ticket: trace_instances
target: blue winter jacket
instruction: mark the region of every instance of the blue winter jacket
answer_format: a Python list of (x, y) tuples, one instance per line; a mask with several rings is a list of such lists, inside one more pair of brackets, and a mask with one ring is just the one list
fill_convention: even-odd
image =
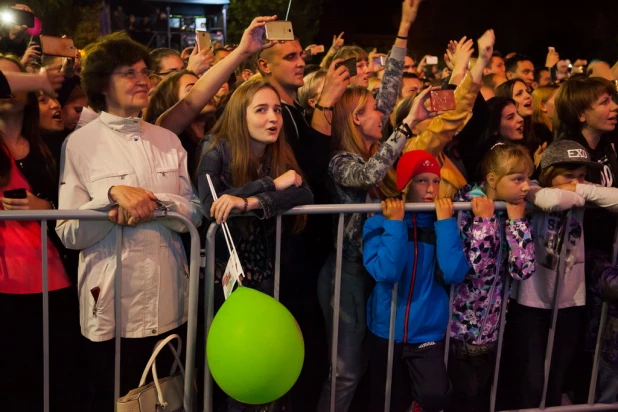
[(460, 283), (471, 268), (464, 253), (456, 218), (437, 221), (434, 213), (406, 213), (403, 221), (388, 220), (382, 215), (375, 215), (365, 222), (363, 234), (363, 257), (365, 267), (377, 282), (367, 305), (367, 323), (370, 330), (377, 336), (388, 339), (389, 333), (391, 299), (393, 286), (398, 282), (395, 341), (413, 344), (444, 340), (447, 327), (449, 310), (449, 299), (447, 285)]

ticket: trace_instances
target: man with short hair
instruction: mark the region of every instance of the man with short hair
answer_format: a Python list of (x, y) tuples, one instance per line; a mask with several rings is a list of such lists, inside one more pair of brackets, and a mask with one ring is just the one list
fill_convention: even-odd
[(413, 73), (408, 72), (404, 72), (400, 91), (399, 99), (404, 99), (410, 96), (416, 95), (423, 87), (423, 83), (417, 75)]
[(505, 77), (505, 64), (504, 60), (499, 52), (494, 52), (487, 67), (485, 67), (483, 73), (484, 75), (493, 74), (498, 74)]
[(417, 72), (417, 65), (412, 57), (408, 54), (404, 57), (404, 63), (403, 72), (406, 73), (411, 73), (416, 74)]
[(533, 84), (533, 88), (535, 89), (539, 87), (548, 86), (551, 82), (551, 77), (549, 69), (547, 67), (543, 67), (536, 70)]
[(515, 79), (522, 79), (530, 92), (532, 89), (534, 78), (534, 65), (528, 57), (520, 54), (516, 54), (505, 62), (506, 76), (508, 80)]

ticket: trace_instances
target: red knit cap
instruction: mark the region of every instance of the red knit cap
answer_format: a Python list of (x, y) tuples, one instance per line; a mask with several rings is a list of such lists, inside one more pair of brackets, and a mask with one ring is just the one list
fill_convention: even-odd
[(440, 167), (437, 160), (427, 152), (423, 150), (413, 150), (402, 155), (399, 160), (396, 168), (397, 176), (396, 186), (400, 192), (412, 178), (419, 174), (429, 172), (440, 176)]

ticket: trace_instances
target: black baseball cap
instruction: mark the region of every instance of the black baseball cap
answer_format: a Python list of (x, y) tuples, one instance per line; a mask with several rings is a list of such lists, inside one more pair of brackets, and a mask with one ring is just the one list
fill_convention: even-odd
[(599, 168), (603, 166), (601, 163), (595, 162), (590, 160), (590, 156), (586, 149), (583, 146), (576, 142), (571, 140), (560, 140), (548, 146), (543, 153), (540, 165), (541, 169), (558, 164), (579, 164), (590, 167)]

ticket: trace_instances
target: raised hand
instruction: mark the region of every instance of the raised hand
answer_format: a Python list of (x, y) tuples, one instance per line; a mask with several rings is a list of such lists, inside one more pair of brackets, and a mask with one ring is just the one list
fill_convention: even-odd
[(404, 123), (406, 123), (412, 128), (413, 125), (440, 114), (443, 112), (433, 112), (428, 109), (426, 103), (429, 97), (430, 92), (434, 90), (439, 90), (441, 87), (431, 87), (426, 89), (419, 94), (415, 97), (408, 115), (404, 120)]
[(41, 56), (40, 47), (37, 43), (32, 43), (27, 49), (24, 54), (20, 60), (23, 65), (25, 65), (29, 63), (37, 58)]
[(552, 48), (550, 48), (547, 55), (546, 60), (545, 67), (550, 68), (554, 67), (560, 60), (559, 54)]
[(327, 107), (333, 107), (340, 99), (350, 82), (350, 74), (347, 68), (342, 64), (337, 67), (338, 64), (343, 62), (343, 59), (337, 59), (332, 61), (330, 66), (326, 74), (323, 90), (317, 102), (322, 106)]
[(468, 39), (465, 35), (456, 45), (455, 49), (452, 56), (451, 60), (454, 66), (454, 72), (458, 69), (467, 69), (469, 61), (474, 51), (474, 43), (472, 39)]
[(205, 72), (211, 67), (214, 60), (214, 55), (210, 48), (198, 52), (198, 45), (196, 44), (188, 60), (187, 66), (187, 70), (194, 72), (198, 76)]
[(238, 46), (242, 53), (248, 56), (267, 48), (271, 47), (277, 42), (273, 41), (269, 41), (263, 42), (263, 38), (265, 31), (265, 26), (266, 22), (274, 21), (278, 18), (275, 14), (274, 16), (266, 16), (256, 17), (249, 26), (245, 30)]
[(493, 29), (488, 29), (477, 41), (479, 49), (479, 59), (489, 63), (493, 53), (493, 49), (495, 42), (495, 34)]
[(330, 49), (329, 52), (333, 53), (338, 50), (342, 47), (344, 46), (344, 40), (343, 38), (344, 32), (342, 32), (338, 35), (333, 35), (333, 41)]

